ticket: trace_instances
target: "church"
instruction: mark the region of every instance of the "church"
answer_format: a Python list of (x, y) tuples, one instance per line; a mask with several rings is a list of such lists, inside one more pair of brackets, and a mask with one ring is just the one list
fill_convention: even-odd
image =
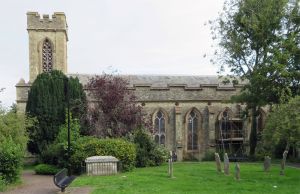
[[(251, 116), (244, 116), (243, 112), (246, 108), (246, 104), (234, 104), (230, 102), (231, 96), (238, 94), (243, 87), (243, 83), (235, 85), (231, 84), (225, 84), (222, 79), (217, 76), (191, 76), (157, 75), (120, 75), (129, 81), (128, 90), (132, 90), (137, 98), (137, 102), (141, 105), (146, 114), (150, 115), (155, 129), (153, 137), (156, 142), (164, 146), (169, 150), (176, 152), (178, 161), (195, 159), (200, 160), (208, 153), (221, 149), (232, 154), (244, 154), (248, 148), (251, 125)], [(30, 87), (38, 74), (56, 69), (69, 76), (77, 76), (84, 86), (93, 75), (77, 74), (68, 74), (67, 54), (68, 28), (65, 14), (61, 12), (56, 12), (50, 17), (47, 15), (41, 15), (36, 12), (27, 12), (27, 28), (29, 39), (29, 82), (22, 79), (16, 84), (17, 99), (16, 99), (18, 111), (25, 111), (26, 104)], [(266, 116), (266, 111), (261, 109), (260, 114), (257, 118), (257, 131), (260, 133), (265, 122)]]

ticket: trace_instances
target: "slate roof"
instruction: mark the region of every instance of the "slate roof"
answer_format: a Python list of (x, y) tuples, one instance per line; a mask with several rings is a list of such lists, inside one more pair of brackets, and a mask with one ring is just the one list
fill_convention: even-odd
[[(222, 80), (225, 78), (220, 78), (217, 76), (200, 76), (190, 75), (192, 76), (184, 75), (129, 75), (117, 75), (129, 80), (129, 88), (139, 86), (147, 86), (153, 88), (167, 88), (171, 86), (183, 86), (186, 88), (198, 88), (205, 86), (210, 87), (227, 88), (231, 88), (234, 86), (230, 83), (231, 84), (223, 84)], [(83, 85), (85, 85), (92, 77), (97, 75), (87, 74), (68, 74), (68, 76), (78, 77), (78, 78)], [(239, 84), (242, 84), (246, 82), (243, 82)]]

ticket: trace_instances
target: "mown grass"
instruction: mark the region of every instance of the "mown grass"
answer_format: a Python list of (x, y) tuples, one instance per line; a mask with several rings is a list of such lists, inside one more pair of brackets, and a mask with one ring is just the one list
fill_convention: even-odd
[(136, 169), (131, 172), (123, 173), (113, 176), (80, 176), (73, 182), (71, 186), (89, 186), (94, 189), (92, 194), (134, 194), (138, 193), (165, 194), (197, 194), (201, 193), (214, 194), (257, 194), (261, 193), (296, 194), (300, 194), (300, 169), (287, 167), (285, 176), (279, 176), (279, 165), (273, 165), (270, 172), (267, 173), (263, 172), (261, 164), (246, 163), (240, 163), (241, 173), (241, 180), (237, 181), (234, 177), (234, 164), (232, 163), (230, 168), (232, 173), (228, 176), (216, 172), (215, 162), (204, 162), (196, 163), (174, 163), (174, 178), (169, 178), (167, 172), (168, 168), (167, 164), (159, 167), (144, 168)]

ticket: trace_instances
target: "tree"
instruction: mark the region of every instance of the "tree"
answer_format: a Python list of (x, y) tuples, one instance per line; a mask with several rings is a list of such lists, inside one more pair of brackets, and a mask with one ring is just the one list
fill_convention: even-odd
[(137, 105), (135, 96), (131, 90), (127, 90), (128, 81), (121, 77), (117, 76), (107, 75), (97, 76), (93, 78), (88, 82), (87, 87), (90, 92), (91, 99), (93, 99), (93, 105), (89, 107), (88, 113), (89, 117), (89, 122), (91, 125), (92, 130), (91, 133), (98, 136), (103, 137), (120, 137), (126, 135), (139, 125), (145, 124), (143, 117), (141, 113), (141, 106)]
[(65, 112), (66, 112), (68, 97), (70, 104), (70, 109), (74, 118), (81, 119), (82, 115), (84, 115), (86, 104), (86, 97), (82, 86), (79, 82), (78, 78), (67, 78), (61, 71), (53, 71), (50, 73), (43, 73), (38, 76), (32, 85), (28, 95), (28, 100), (26, 108), (26, 113), (31, 117), (35, 117), (38, 123), (29, 129), (29, 134), (30, 140), (29, 145), (29, 151), (35, 153), (39, 153), (49, 144), (53, 142), (57, 135), (59, 128), (65, 121)]
[(285, 150), (289, 151), (289, 147), (300, 148), (300, 96), (291, 99), (288, 103), (282, 104), (276, 107), (274, 111), (270, 113), (266, 123), (266, 126), (263, 132), (264, 147), (268, 150), (272, 150), (280, 141), (286, 142), (286, 146)]
[(234, 77), (238, 76), (241, 80), (246, 79), (248, 82), (243, 89), (241, 94), (232, 99), (238, 102), (246, 102), (252, 111), (252, 127), (250, 137), (250, 155), (254, 155), (257, 140), (255, 119), (258, 114), (259, 107), (268, 104), (279, 103), (284, 97), (294, 96), (300, 93), (299, 89), (300, 73), (300, 51), (299, 44), (300, 38), (299, 34), (300, 26), (299, 0), (294, 1), (282, 0), (276, 0), (272, 1), (266, 0), (226, 0), (224, 6), (224, 10), (214, 24), (212, 31), (220, 47), (216, 52), (218, 57), (216, 61), (220, 63), (220, 73), (229, 70), (229, 75)]
[[(0, 182), (4, 181), (5, 184), (16, 182), (20, 177), (20, 173), (22, 165), (23, 158), (25, 154), (28, 139), (26, 131), (26, 128), (33, 124), (33, 120), (27, 118), (24, 114), (18, 113), (13, 110), (5, 111), (0, 102)], [(1, 191), (1, 185), (0, 188)]]

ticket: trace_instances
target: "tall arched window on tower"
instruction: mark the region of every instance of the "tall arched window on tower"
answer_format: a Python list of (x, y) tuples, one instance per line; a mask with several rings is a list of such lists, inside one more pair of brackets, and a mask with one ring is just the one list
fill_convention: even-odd
[(52, 46), (50, 40), (46, 39), (45, 40), (43, 43), (42, 50), (42, 60), (43, 72), (47, 72), (47, 73), (52, 71), (53, 65), (53, 53)]
[(189, 113), (188, 118), (188, 143), (187, 141), (188, 146), (188, 150), (197, 150), (198, 148), (198, 116), (194, 110), (193, 110)]
[(165, 117), (162, 111), (160, 109), (156, 114), (154, 120), (154, 139), (156, 143), (163, 145), (165, 145), (165, 138), (166, 140), (165, 133), (166, 125), (165, 121)]

